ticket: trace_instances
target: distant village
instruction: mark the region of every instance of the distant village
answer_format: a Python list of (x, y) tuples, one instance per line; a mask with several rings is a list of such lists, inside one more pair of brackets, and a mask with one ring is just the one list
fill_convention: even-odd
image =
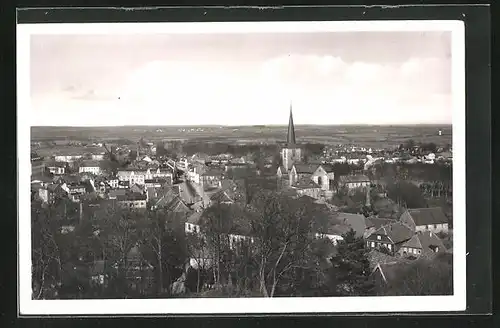
[[(58, 150), (58, 145), (52, 145), (53, 156), (38, 156), (37, 148), (43, 147), (43, 142), (33, 142), (31, 158), (31, 199), (39, 214), (51, 208), (63, 208), (55, 223), (57, 234), (73, 236), (85, 220), (90, 221), (113, 208), (122, 213), (131, 212), (150, 217), (156, 212), (173, 213), (176, 228), (184, 234), (189, 249), (184, 260), (177, 264), (176, 271), (170, 269), (168, 278), (161, 278), (160, 290), (172, 296), (214, 289), (221, 277), (205, 277), (202, 284), (198, 275), (196, 287), (189, 287), (190, 271), (217, 267), (213, 249), (206, 251), (192, 241), (195, 235), (207, 239), (212, 230), (206, 227), (214, 208), (225, 208), (230, 222), (239, 221), (221, 232), (228, 241), (228, 248), (235, 250), (241, 244), (257, 244), (260, 237), (246, 215), (258, 215), (258, 195), (260, 190), (278, 194), (313, 216), (308, 232), (314, 239), (330, 241), (331, 246), (322, 256), (328, 266), (328, 259), (336, 256), (347, 238), (356, 238), (365, 249), (369, 269), (364, 274), (380, 285), (390, 285), (392, 280), (403, 279), (399, 273), (424, 258), (429, 264), (452, 256), (452, 147), (443, 145), (424, 144), (411, 140), (395, 149), (376, 149), (353, 145), (343, 145), (324, 147), (315, 153), (308, 153), (300, 143), (300, 136), (296, 136), (291, 108), (288, 131), (279, 153), (237, 156), (229, 153), (212, 154), (198, 153), (187, 155), (175, 151), (175, 141), (157, 144), (140, 139), (135, 145), (122, 145), (98, 141), (86, 144), (77, 141), (71, 144), (85, 151), (73, 152), (68, 144), (64, 145), (65, 152)], [(159, 278), (154, 261), (149, 261), (140, 238), (124, 248), (126, 261), (131, 269), (127, 269), (127, 280), (132, 289), (144, 294)], [(81, 266), (88, 284), (107, 286), (113, 269), (122, 265), (104, 255), (79, 254), (71, 273)], [(34, 294), (44, 298), (57, 298), (62, 292), (51, 293), (38, 270)], [(271, 296), (278, 282), (274, 280), (274, 287), (254, 287), (265, 296)], [(279, 263), (285, 277), (287, 262), (281, 258), (273, 263)], [(298, 260), (290, 253), (289, 264)], [(166, 250), (159, 263), (170, 255)], [(229, 277), (223, 284), (233, 284)]]

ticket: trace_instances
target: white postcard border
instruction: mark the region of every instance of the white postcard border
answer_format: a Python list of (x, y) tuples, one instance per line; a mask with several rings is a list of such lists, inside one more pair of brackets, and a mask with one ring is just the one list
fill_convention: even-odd
[[(18, 203), (18, 238), (19, 314), (24, 315), (63, 315), (178, 314), (275, 313), (398, 312), (463, 311), (466, 307), (466, 277), (465, 162), (465, 29), (462, 21), (346, 21), (342, 22), (281, 22), (163, 23), (23, 24), (17, 26), (17, 97)], [(194, 33), (301, 33), (324, 32), (350, 32), (354, 31), (451, 31), (452, 36), (453, 150), (453, 163), (454, 263), (454, 295), (448, 296), (359, 297), (285, 298), (201, 298), (121, 300), (31, 300), (31, 276), (30, 181), (30, 119), (30, 36), (36, 34), (83, 34)]]

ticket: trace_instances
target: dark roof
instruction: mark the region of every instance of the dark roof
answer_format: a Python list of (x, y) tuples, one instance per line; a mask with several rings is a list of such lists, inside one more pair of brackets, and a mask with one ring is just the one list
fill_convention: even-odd
[(319, 165), (315, 164), (294, 164), (295, 169), (297, 174), (302, 174), (306, 173), (308, 174), (312, 174), (315, 172)]
[(448, 223), (448, 220), (443, 211), (439, 206), (434, 208), (430, 208), (410, 209), (407, 210), (417, 226), (433, 224), (439, 224)]
[(445, 252), (446, 248), (440, 238), (432, 232), (428, 231), (426, 232), (419, 232), (415, 235), (407, 242), (402, 246), (404, 247), (421, 248), (425, 254), (425, 252), (434, 252), (434, 248), (437, 247), (439, 252)]
[(117, 200), (120, 201), (131, 201), (146, 200), (147, 198), (147, 196), (143, 194), (137, 193), (127, 193), (124, 195), (116, 195)]
[(330, 164), (321, 164), (321, 167), (328, 173), (333, 173), (334, 171), (334, 166)]
[(384, 225), (386, 225), (395, 222), (395, 220), (388, 219), (384, 218), (371, 217), (365, 219), (366, 227), (369, 228), (373, 227), (377, 229), (378, 229)]
[(396, 223), (389, 224), (382, 227), (373, 233), (376, 235), (386, 235), (391, 239), (394, 244), (397, 244), (409, 240), (413, 235), (413, 231), (409, 227), (404, 224), (400, 222), (394, 222)]
[(100, 167), (100, 163), (97, 161), (92, 161), (88, 160), (90, 161), (85, 161), (79, 166), (86, 167)]
[(336, 215), (337, 219), (354, 230), (356, 234), (357, 237), (361, 237), (364, 233), (366, 228), (365, 217), (361, 214), (357, 214), (338, 212)]
[(345, 183), (350, 183), (365, 182), (369, 182), (370, 180), (367, 176), (363, 175), (346, 175), (344, 176), (340, 176), (339, 178), (340, 182)]
[(312, 180), (308, 178), (300, 178), (293, 186), (294, 188), (299, 189), (305, 189), (320, 188), (320, 186)]

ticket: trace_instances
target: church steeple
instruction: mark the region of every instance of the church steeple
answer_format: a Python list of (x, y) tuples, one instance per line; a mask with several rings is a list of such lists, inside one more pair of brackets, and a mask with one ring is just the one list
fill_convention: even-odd
[(292, 109), (292, 104), (290, 104), (290, 112), (288, 129), (287, 138), (287, 144), (290, 145), (295, 145), (296, 143), (295, 133), (293, 120)]

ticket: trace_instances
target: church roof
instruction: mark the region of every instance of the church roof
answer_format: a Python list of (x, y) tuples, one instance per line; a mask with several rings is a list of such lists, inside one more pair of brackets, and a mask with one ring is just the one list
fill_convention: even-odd
[(293, 120), (292, 109), (290, 105), (290, 112), (288, 129), (287, 138), (287, 144), (290, 145), (295, 145), (296, 143), (295, 133)]

